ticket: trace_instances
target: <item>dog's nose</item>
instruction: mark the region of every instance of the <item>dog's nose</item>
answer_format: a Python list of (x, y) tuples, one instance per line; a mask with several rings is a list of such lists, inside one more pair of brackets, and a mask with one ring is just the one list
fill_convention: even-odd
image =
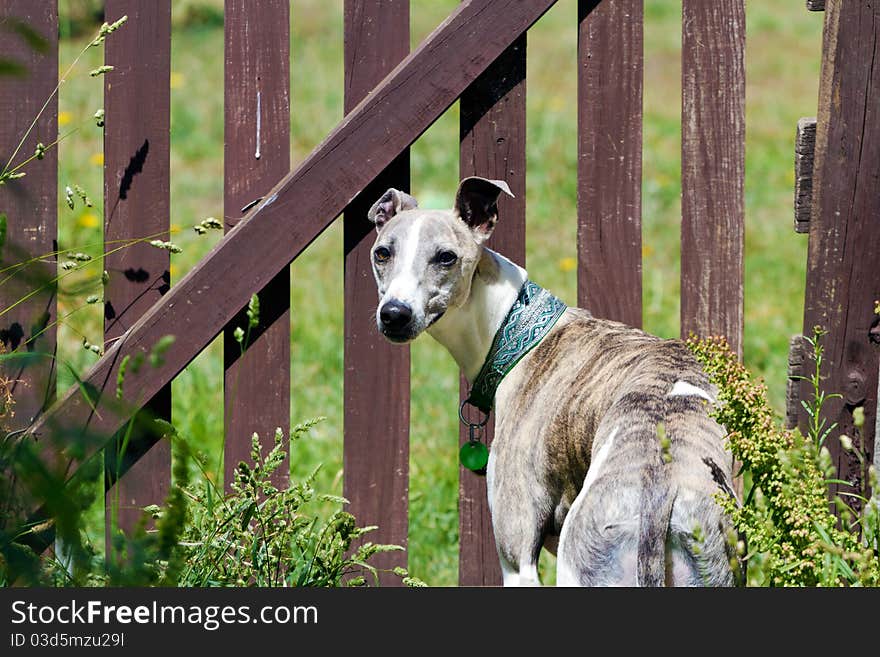
[(406, 304), (396, 300), (391, 300), (383, 305), (380, 310), (379, 314), (382, 325), (387, 329), (394, 331), (400, 330), (406, 326), (412, 318), (412, 308)]

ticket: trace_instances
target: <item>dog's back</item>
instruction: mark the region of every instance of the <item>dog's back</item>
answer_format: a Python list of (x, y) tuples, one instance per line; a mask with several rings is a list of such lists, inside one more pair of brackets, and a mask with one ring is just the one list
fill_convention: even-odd
[(597, 431), (595, 456), (582, 489), (565, 518), (558, 554), (560, 584), (594, 586), (722, 586), (734, 583), (730, 567), (729, 524), (713, 496), (720, 491), (730, 491), (729, 477), (715, 459), (722, 455), (710, 443), (721, 442), (720, 430), (707, 416), (702, 397), (672, 395), (642, 392), (638, 393), (639, 413), (626, 408), (635, 400), (628, 394), (612, 407)]
[[(505, 406), (502, 430), (517, 437), (502, 440), (539, 441), (541, 456), (532, 461), (545, 472), (544, 485), (552, 499), (561, 499), (555, 518), (561, 529), (558, 557), (559, 583), (575, 585), (730, 585), (733, 581), (729, 563), (728, 522), (713, 496), (719, 491), (731, 492), (730, 456), (723, 447), (723, 430), (707, 413), (715, 391), (694, 357), (680, 341), (660, 339), (619, 323), (593, 318), (585, 311), (571, 308), (565, 320), (533, 353), (501, 399)], [(509, 445), (498, 459), (532, 450), (525, 444)]]

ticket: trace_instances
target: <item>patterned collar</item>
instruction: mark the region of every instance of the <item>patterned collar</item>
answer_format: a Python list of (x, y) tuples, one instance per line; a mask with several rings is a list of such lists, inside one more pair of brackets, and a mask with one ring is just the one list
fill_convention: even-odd
[(527, 280), (522, 287), (516, 300), (498, 330), (483, 365), (472, 386), (467, 402), (488, 414), (494, 406), (495, 393), (502, 380), (519, 361), (532, 349), (540, 343), (568, 307), (559, 299), (532, 281)]

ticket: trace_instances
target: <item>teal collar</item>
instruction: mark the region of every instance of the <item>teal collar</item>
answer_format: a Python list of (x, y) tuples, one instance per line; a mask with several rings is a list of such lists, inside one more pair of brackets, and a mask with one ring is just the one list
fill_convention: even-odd
[(562, 301), (532, 281), (527, 280), (522, 287), (517, 298), (497, 332), (481, 369), (474, 381), (467, 402), (488, 414), (494, 406), (495, 393), (502, 380), (518, 362), (546, 336), (567, 308)]

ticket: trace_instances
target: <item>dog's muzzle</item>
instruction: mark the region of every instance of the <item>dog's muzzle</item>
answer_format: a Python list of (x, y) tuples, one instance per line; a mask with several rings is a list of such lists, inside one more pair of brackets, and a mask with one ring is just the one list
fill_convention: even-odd
[(392, 300), (387, 302), (380, 308), (379, 313), (380, 328), (382, 333), (389, 339), (396, 342), (404, 342), (412, 338), (411, 331), (411, 324), (413, 316), (412, 308), (408, 305), (398, 300)]

